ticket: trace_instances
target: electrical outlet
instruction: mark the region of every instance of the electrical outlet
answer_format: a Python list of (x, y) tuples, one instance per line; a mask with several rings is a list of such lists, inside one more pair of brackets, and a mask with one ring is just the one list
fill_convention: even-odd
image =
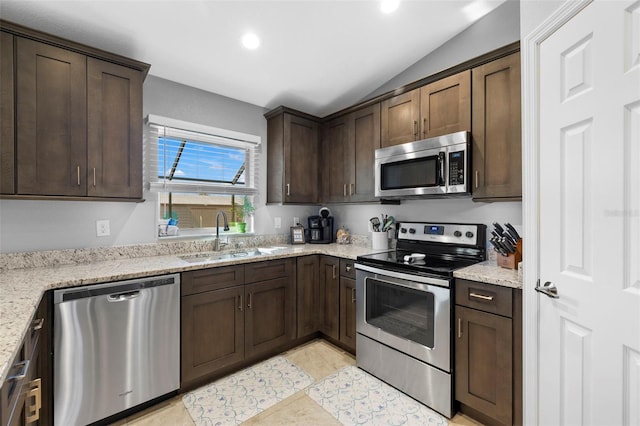
[(282, 221), (281, 223), (281, 217), (275, 217), (274, 220), (274, 227), (277, 229), (281, 228)]
[(293, 220), (293, 226), (297, 226), (300, 222), (300, 221), (299, 217), (294, 217)]
[(96, 223), (96, 235), (99, 237), (105, 236), (109, 236), (110, 234), (110, 221), (108, 220), (97, 220)]

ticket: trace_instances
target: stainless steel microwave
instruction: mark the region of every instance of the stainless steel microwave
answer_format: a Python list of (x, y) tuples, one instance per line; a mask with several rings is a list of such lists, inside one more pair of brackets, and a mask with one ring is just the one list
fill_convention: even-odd
[(375, 151), (375, 196), (383, 198), (403, 198), (470, 195), (469, 175), (470, 163), (470, 137), (468, 132), (464, 131), (433, 138), (382, 148)]

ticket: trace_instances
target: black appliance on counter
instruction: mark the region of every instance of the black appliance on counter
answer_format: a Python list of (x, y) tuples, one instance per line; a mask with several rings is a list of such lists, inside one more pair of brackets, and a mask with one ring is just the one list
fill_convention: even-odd
[(330, 216), (330, 210), (327, 208), (320, 208), (319, 215), (309, 216), (308, 220), (309, 238), (307, 242), (317, 244), (329, 244), (333, 242), (334, 232), (334, 218)]

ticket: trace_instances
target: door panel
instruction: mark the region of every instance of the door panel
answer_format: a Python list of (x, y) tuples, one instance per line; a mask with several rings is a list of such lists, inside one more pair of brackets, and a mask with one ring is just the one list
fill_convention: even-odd
[(318, 196), (318, 124), (311, 120), (285, 113), (284, 118), (285, 184), (285, 201), (293, 203), (312, 203), (317, 202)]
[(319, 277), (321, 305), (322, 315), (320, 325), (320, 330), (328, 336), (337, 340), (339, 336), (339, 259), (327, 256), (322, 256), (320, 263), (320, 272)]
[(381, 106), (381, 147), (387, 147), (417, 140), (419, 135), (418, 124), (420, 113), (420, 89), (416, 89), (411, 91), (386, 100), (382, 101)]
[(353, 157), (349, 162), (352, 166), (350, 185), (348, 191), (351, 202), (356, 202), (371, 201), (375, 200), (375, 187), (374, 170), (375, 150), (380, 148), (380, 105), (376, 104), (353, 113), (353, 125), (352, 129), (353, 133), (353, 146), (350, 152)]
[(339, 202), (346, 201), (347, 197), (347, 185), (350, 178), (344, 171), (351, 169), (348, 165), (351, 158), (349, 142), (349, 116), (343, 116), (331, 121), (325, 125), (325, 138), (321, 154), (323, 159), (323, 171), (322, 175), (323, 197), (323, 201), (328, 202)]
[(142, 198), (142, 74), (135, 70), (92, 58), (87, 58), (88, 110), (88, 165), (87, 170), (88, 196), (137, 198)]
[(430, 138), (464, 130), (471, 131), (471, 71), (467, 70), (435, 82), (421, 88), (421, 118), (422, 138)]
[[(540, 85), (539, 123), (540, 187), (539, 209), (540, 213), (540, 280), (553, 282), (558, 290), (558, 300), (539, 295), (539, 424), (632, 424), (639, 422), (638, 391), (631, 383), (639, 383), (637, 355), (640, 351), (640, 287), (638, 283), (638, 242), (640, 238), (640, 218), (637, 213), (640, 206), (639, 144), (640, 66), (629, 54), (638, 43), (640, 1), (609, 2), (596, 0), (588, 5), (541, 43), (539, 53)], [(606, 164), (606, 179), (601, 175)]]
[(356, 350), (356, 295), (355, 291), (356, 285), (355, 280), (347, 277), (340, 277), (340, 341), (349, 347), (354, 353)]
[(17, 193), (24, 195), (56, 195), (85, 196), (87, 191), (86, 172), (86, 109), (87, 105), (86, 88), (86, 60), (85, 56), (39, 42), (17, 37), (17, 108)]
[(1, 59), (0, 66), (0, 162), (0, 193), (5, 194), (15, 194), (15, 131), (14, 120), (15, 116), (14, 97), (14, 50), (13, 46), (14, 42), (14, 37), (10, 34), (1, 31), (0, 48)]
[(319, 277), (319, 257), (315, 255), (311, 256), (305, 256), (297, 259), (297, 264), (296, 268), (297, 280), (297, 337), (302, 337), (317, 332), (320, 326), (320, 307), (321, 303)]

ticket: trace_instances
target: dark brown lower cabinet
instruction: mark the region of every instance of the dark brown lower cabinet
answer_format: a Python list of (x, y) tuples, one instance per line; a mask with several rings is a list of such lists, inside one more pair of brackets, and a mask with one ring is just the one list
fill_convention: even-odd
[(321, 299), (319, 281), (319, 266), (320, 256), (315, 255), (297, 258), (297, 266), (296, 270), (297, 280), (297, 337), (303, 337), (317, 332), (320, 326), (320, 321), (321, 313), (319, 307), (321, 303)]
[(188, 382), (214, 372), (219, 369), (243, 360), (244, 356), (244, 338), (245, 334), (244, 325), (245, 318), (243, 309), (244, 285), (181, 297), (182, 319), (181, 331), (182, 341), (182, 382)]
[(486, 424), (504, 425), (521, 424), (521, 383), (522, 363), (520, 346), (522, 332), (521, 327), (520, 290), (463, 280), (456, 280), (455, 330), (455, 398), (460, 404), (460, 411)]
[(356, 284), (354, 279), (349, 278), (342, 276), (340, 279), (340, 331), (339, 340), (353, 352), (356, 350)]
[(339, 340), (339, 259), (327, 256), (322, 256), (320, 260), (320, 272), (319, 276), (320, 288), (320, 299), (321, 297), (320, 310), (321, 314), (320, 331), (331, 338)]
[(181, 323), (181, 387), (186, 388), (251, 357), (255, 357), (275, 351), (295, 338), (296, 316), (295, 260), (285, 259), (229, 267), (213, 268), (182, 273)]
[(295, 338), (295, 277), (285, 276), (251, 284), (245, 286), (246, 309), (245, 314), (245, 356), (249, 357), (272, 350), (287, 343)]

